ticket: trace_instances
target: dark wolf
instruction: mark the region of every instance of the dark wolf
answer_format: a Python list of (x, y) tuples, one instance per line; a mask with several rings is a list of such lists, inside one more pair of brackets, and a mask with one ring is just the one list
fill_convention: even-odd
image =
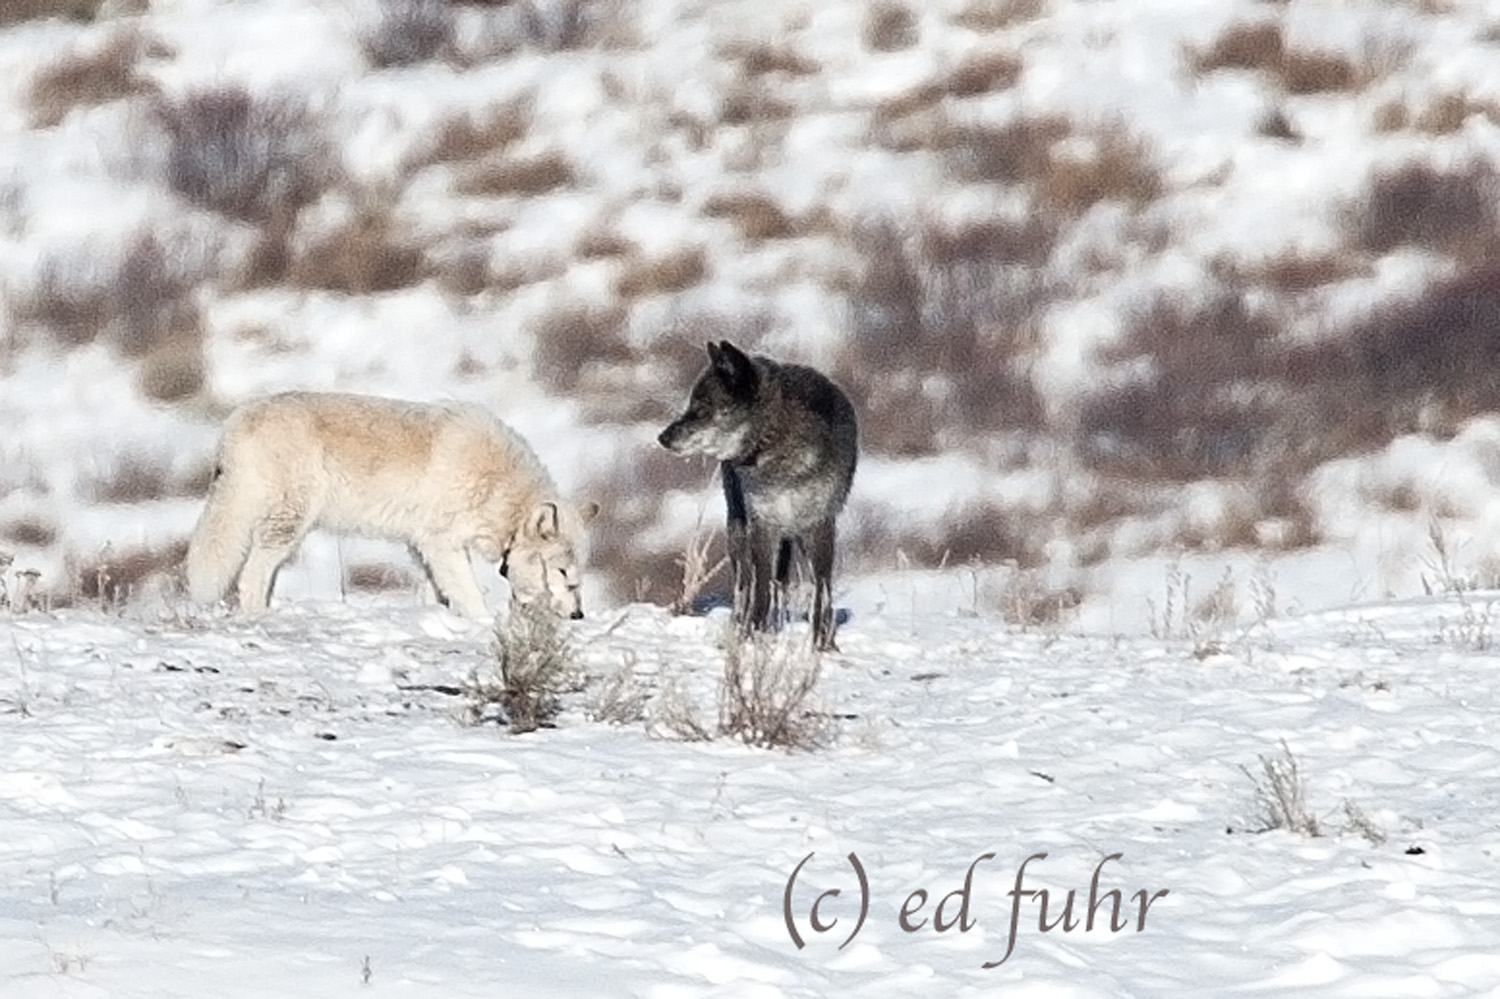
[(858, 433), (856, 414), (847, 396), (825, 376), (812, 368), (745, 354), (728, 341), (707, 344), (709, 363), (693, 386), (685, 411), (659, 434), (659, 444), (678, 454), (705, 454), (718, 459), (727, 510), (727, 541), (733, 578), (734, 616), (742, 630), (767, 630), (784, 603), (792, 559), (800, 555), (810, 567), (814, 585), (812, 619), (814, 644), (820, 649), (835, 649), (831, 591), (835, 543), (835, 521), (848, 495), (857, 463)]

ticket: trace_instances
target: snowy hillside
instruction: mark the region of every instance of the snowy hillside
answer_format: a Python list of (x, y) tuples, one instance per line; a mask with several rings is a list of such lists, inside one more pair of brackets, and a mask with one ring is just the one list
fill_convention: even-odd
[[(1495, 553), (1493, 433), (1467, 422), (1500, 406), (1487, 372), (1497, 326), (1500, 13), (1483, 4), (1144, 2), (1130, 5), (1009, 0), (724, 4), (583, 0), (310, 2), (23, 0), (0, 16), (0, 541), (57, 601), (130, 593), (176, 561), (206, 481), (215, 423), (231, 405), (264, 391), (304, 386), (483, 402), (532, 438), (562, 484), (604, 501), (595, 582), (605, 600), (675, 597), (677, 557), (712, 496), (707, 469), (659, 452), (652, 441), (715, 336), (826, 367), (849, 389), (862, 414), (865, 457), (843, 536), (850, 569), (1013, 562), (1105, 600), (1116, 561), (1162, 553), (1350, 548), (1376, 592), (1414, 593), (1431, 516), (1462, 536), (1475, 567)], [(313, 545), (299, 566), (314, 593), (406, 583), (407, 565), (386, 550)]]

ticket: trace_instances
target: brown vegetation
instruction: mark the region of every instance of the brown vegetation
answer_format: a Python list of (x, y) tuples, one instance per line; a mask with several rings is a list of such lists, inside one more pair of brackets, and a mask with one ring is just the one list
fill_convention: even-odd
[(378, 198), (365, 197), (350, 217), (328, 232), (311, 241), (304, 251), (292, 256), (286, 280), (296, 287), (319, 289), (352, 294), (370, 294), (411, 287), (429, 276), (422, 250), (411, 241), (410, 227), (399, 224), (392, 205)]
[(51, 127), (60, 123), (75, 109), (94, 107), (133, 96), (154, 91), (154, 82), (139, 70), (139, 62), (147, 56), (163, 56), (169, 53), (161, 43), (143, 34), (133, 26), (111, 32), (100, 44), (76, 47), (37, 73), (28, 87), (27, 98), (33, 127)]
[(1188, 59), (1195, 73), (1204, 74), (1225, 69), (1263, 72), (1276, 79), (1288, 94), (1303, 95), (1354, 90), (1363, 85), (1379, 72), (1380, 67), (1361, 65), (1342, 53), (1312, 48), (1297, 48), (1287, 42), (1282, 24), (1274, 20), (1239, 21), (1225, 29), (1206, 51), (1189, 52)]
[(454, 30), (453, 11), (447, 0), (380, 0), (375, 18), (360, 31), (359, 42), (372, 67), (379, 69), (412, 65), (438, 58), (448, 53), (451, 47)]
[(781, 206), (773, 196), (763, 191), (750, 189), (738, 189), (714, 193), (703, 203), (703, 214), (709, 217), (726, 219), (734, 223), (745, 239), (752, 241), (786, 238), (797, 234), (797, 223)]
[(149, 579), (155, 576), (174, 574), (186, 554), (187, 542), (183, 541), (161, 548), (141, 548), (115, 553), (107, 549), (97, 554), (75, 567), (75, 578), (78, 585), (78, 595), (84, 599), (100, 601), (110, 606), (119, 606), (140, 590)]
[(42, 548), (48, 547), (56, 540), (58, 533), (55, 525), (38, 516), (32, 515), (24, 515), (0, 524), (0, 539), (15, 545)]
[(700, 245), (678, 247), (656, 256), (639, 255), (626, 258), (615, 281), (615, 293), (626, 301), (649, 296), (678, 292), (702, 282), (708, 274), (707, 255)]
[(851, 235), (865, 267), (850, 297), (852, 332), (834, 363), (834, 376), (860, 399), (865, 447), (874, 451), (907, 456), (933, 453), (965, 440), (1003, 430), (1036, 428), (1040, 418), (1040, 401), (1029, 379), (1034, 310), (1046, 299), (1046, 285), (1041, 270), (1051, 243), (1045, 224), (1034, 218), (996, 219), (954, 227), (932, 224), (915, 233), (884, 220), (861, 226)]
[(102, 337), (125, 356), (138, 358), (151, 352), (160, 344), (197, 328), (196, 310), (189, 294), (195, 284), (206, 276), (207, 262), (196, 262), (174, 240), (169, 247), (153, 232), (143, 232), (130, 239), (117, 259), (99, 261), (92, 250), (54, 256), (43, 260), (34, 285), (23, 293), (13, 296), (8, 305), (13, 323), (43, 327), (54, 341), (68, 348), (91, 343)]
[[(690, 539), (659, 547), (645, 547), (641, 540), (656, 526), (664, 498), (676, 490), (703, 496), (705, 524), (722, 523), (723, 506), (714, 466), (712, 462), (685, 459), (664, 450), (647, 437), (591, 479), (579, 493), (595, 498), (601, 505), (601, 514), (592, 529), (591, 569), (603, 578), (614, 600), (647, 600), (667, 607), (681, 595), (683, 579), (682, 560)], [(707, 599), (726, 592), (727, 578), (722, 569), (702, 587)], [(723, 555), (722, 537), (717, 538), (704, 557), (711, 566)]]
[(875, 52), (892, 52), (913, 48), (920, 40), (920, 25), (913, 10), (897, 0), (876, 0), (867, 10), (861, 36), (866, 49)]
[(1361, 249), (1382, 254), (1403, 245), (1452, 254), (1462, 260), (1491, 255), (1500, 245), (1500, 209), (1496, 209), (1500, 191), (1500, 176), (1492, 163), (1478, 158), (1444, 169), (1420, 158), (1377, 172), (1363, 201), (1345, 211), (1346, 227)]
[(957, 24), (975, 32), (988, 34), (1001, 32), (1018, 24), (1034, 20), (1042, 16), (1047, 10), (1047, 0), (970, 0), (955, 18)]
[(106, 0), (6, 0), (0, 7), (0, 28), (39, 19), (56, 18), (87, 23), (97, 19)]
[(241, 221), (260, 223), (291, 214), (326, 190), (338, 175), (336, 151), (322, 126), (303, 101), (291, 95), (269, 98), (256, 96), (241, 86), (227, 84), (194, 91), (180, 96), (155, 98), (152, 115), (168, 139), (166, 180), (171, 189), (193, 204)]
[(413, 171), (432, 164), (473, 162), (503, 152), (526, 137), (532, 128), (533, 101), (529, 96), (505, 102), (477, 112), (452, 113), (443, 117), (431, 133), (415, 144), (406, 161), (407, 169)]
[(530, 154), (499, 153), (462, 167), (457, 174), (453, 187), (455, 193), (461, 196), (500, 197), (534, 197), (577, 184), (578, 175), (571, 161), (559, 151), (548, 150)]

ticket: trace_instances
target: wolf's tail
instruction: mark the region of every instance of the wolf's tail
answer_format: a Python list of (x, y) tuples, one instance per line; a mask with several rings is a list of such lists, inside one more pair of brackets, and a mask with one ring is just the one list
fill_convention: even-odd
[(185, 561), (187, 587), (192, 600), (203, 603), (212, 603), (224, 597), (249, 552), (257, 510), (253, 497), (226, 475), (222, 467), (216, 471), (206, 504), (191, 539)]

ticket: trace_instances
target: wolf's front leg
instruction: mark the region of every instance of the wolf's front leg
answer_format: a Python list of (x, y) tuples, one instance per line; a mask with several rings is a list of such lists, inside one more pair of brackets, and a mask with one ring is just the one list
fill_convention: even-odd
[(473, 620), (484, 621), (491, 617), (482, 592), (476, 581), (463, 548), (417, 545), (417, 549), (439, 594), (453, 610)]
[(744, 623), (747, 628), (760, 631), (769, 630), (773, 625), (775, 565), (775, 559), (781, 540), (778, 532), (768, 529), (765, 525), (752, 520), (748, 534), (748, 607)]

